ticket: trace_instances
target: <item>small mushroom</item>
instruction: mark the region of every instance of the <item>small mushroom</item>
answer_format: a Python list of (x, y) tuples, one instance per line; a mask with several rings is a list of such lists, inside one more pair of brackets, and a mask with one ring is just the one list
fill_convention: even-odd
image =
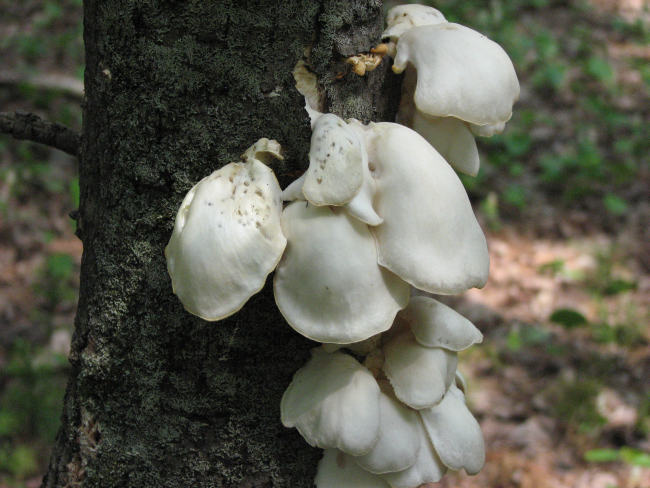
[(296, 330), (310, 339), (322, 342), (344, 344), (361, 341), (390, 328), (396, 313), (407, 305), (409, 297), (409, 286), (392, 273), (378, 266), (375, 242), (367, 226), (337, 207), (315, 207), (305, 202), (293, 202), (286, 207), (282, 215), (282, 228), (288, 240), (288, 246), (275, 274), (274, 287), (276, 303), (288, 323)]
[(354, 458), (336, 449), (326, 449), (322, 458), (318, 465), (317, 475), (314, 481), (316, 488), (390, 488), (389, 484), (385, 482), (382, 478), (366, 471), (355, 463)]
[(420, 420), (417, 423), (417, 427), (420, 441), (420, 445), (416, 462), (410, 467), (405, 470), (381, 475), (383, 479), (389, 482), (391, 488), (417, 488), (428, 483), (435, 483), (439, 481), (447, 471), (446, 466), (442, 463), (435, 450)]
[(371, 228), (377, 242), (379, 264), (387, 268), (415, 287), (432, 293), (447, 294), (458, 293), (472, 287), (483, 287), (488, 277), (489, 259), (485, 237), (475, 217), (463, 185), (449, 165), (427, 141), (414, 131), (398, 124), (390, 123), (376, 123), (369, 126), (365, 133), (370, 164), (374, 167), (373, 176), (378, 187), (374, 203), (377, 214), (385, 220), (382, 224)]
[(363, 165), (367, 163), (367, 156), (364, 149), (355, 132), (349, 128), (345, 122), (334, 114), (325, 114), (318, 119), (313, 129), (309, 156), (310, 162), (302, 190), (304, 195), (309, 202), (317, 206), (332, 205), (343, 205), (351, 201), (360, 190), (363, 183)]
[(296, 372), (291, 383), (283, 395), (280, 406), (282, 423), (287, 427), (295, 427), (310, 445), (325, 448), (336, 448), (353, 455), (363, 455), (370, 451), (377, 443), (379, 436), (380, 408), (380, 392), (378, 384), (370, 372), (349, 355), (338, 352), (328, 354), (321, 348), (317, 348), (312, 351), (312, 357), (306, 365)]
[(165, 252), (173, 289), (188, 312), (210, 321), (220, 320), (238, 311), (250, 297), (262, 288), (268, 275), (276, 266), (285, 248), (286, 240), (281, 230), (280, 219), (282, 209), (281, 190), (271, 169), (261, 162), (257, 157), (279, 156), (279, 143), (263, 138), (245, 153), (246, 163), (229, 163), (200, 181), (186, 195), (177, 214), (173, 232)]
[(382, 33), (382, 38), (387, 38), (396, 43), (402, 34), (414, 27), (425, 25), (434, 25), (447, 22), (444, 15), (435, 8), (423, 5), (415, 4), (408, 4), (394, 7), (389, 10), (386, 17), (387, 29)]
[(519, 96), (519, 84), (511, 61), (500, 46), (472, 29), (446, 21), (440, 12), (432, 8), (418, 5), (407, 5), (392, 8), (387, 17), (388, 26), (381, 37), (389, 40), (388, 51), (394, 58), (393, 70), (398, 73), (405, 71), (397, 120), (423, 135), (456, 170), (474, 176), (478, 173), (479, 163), (478, 152), (472, 134), (487, 137), (503, 130), (511, 115), (512, 106)]
[(399, 39), (393, 67), (394, 72), (401, 73), (410, 62), (417, 71), (417, 83), (414, 95), (415, 104), (421, 112), (434, 117), (454, 117), (479, 126), (491, 125), (503, 123), (511, 118), (512, 106), (519, 96), (519, 84), (512, 62), (500, 46), (483, 35), (462, 25), (446, 22), (438, 24), (414, 27), (402, 34)]
[(407, 332), (396, 336), (384, 345), (385, 359), (383, 369), (391, 384), (398, 399), (412, 408), (417, 409), (429, 408), (440, 402), (448, 388), (453, 383), (458, 360), (456, 354), (441, 348), (433, 348), (425, 347), (416, 342), (411, 333)]
[(419, 420), (416, 412), (408, 408), (395, 399), (389, 385), (382, 388), (379, 401), (380, 407), (379, 436), (378, 441), (368, 453), (354, 459), (366, 471), (376, 474), (401, 471), (410, 467), (415, 463), (420, 448), (419, 427)]
[(429, 409), (419, 411), (422, 420), (434, 446), (442, 462), (452, 470), (459, 470), (463, 468), (470, 474), (477, 474), (483, 466), (485, 461), (485, 446), (479, 424), (466, 406), (463, 393), (455, 385), (451, 385), (448, 392), (439, 404)]
[(415, 296), (410, 299), (409, 305), (399, 315), (410, 324), (411, 330), (417, 342), (426, 347), (438, 347), (454, 351), (461, 351), (477, 343), (481, 342), (483, 337), (480, 331), (467, 319), (446, 305), (432, 298), (424, 296)]
[[(360, 168), (362, 175), (362, 184), (349, 202), (343, 204), (348, 213), (355, 218), (371, 226), (380, 225), (384, 221), (375, 211), (372, 204), (376, 191), (376, 183), (372, 177), (365, 148), (362, 143), (364, 139), (365, 126), (355, 119), (350, 119), (346, 125), (340, 118), (335, 118), (344, 123), (344, 131), (339, 131), (339, 136), (343, 135), (346, 140), (352, 139), (360, 150), (361, 156)], [(281, 195), (284, 201), (308, 200), (313, 203), (306, 195), (310, 192), (304, 188), (309, 177), (313, 183), (315, 177), (318, 185), (318, 173), (312, 168), (318, 165), (321, 172), (325, 170), (319, 166), (325, 166), (325, 163), (320, 163), (318, 147), (321, 145), (322, 131), (318, 133), (314, 131), (312, 138), (312, 145), (310, 153), (310, 167), (307, 172), (302, 175), (287, 186)], [(345, 172), (335, 175), (330, 175), (329, 185), (334, 189), (340, 184), (343, 188), (347, 184)], [(334, 200), (341, 200), (341, 198), (329, 198), (329, 202), (317, 204), (318, 205), (342, 206)], [(327, 118), (321, 123), (330, 127), (333, 120), (328, 113)], [(335, 149), (330, 142), (330, 150)], [(332, 195), (341, 190), (333, 190)], [(352, 135), (346, 134), (349, 130)], [(329, 135), (333, 135), (331, 130)], [(343, 152), (343, 147), (339, 150)], [(325, 180), (321, 180), (322, 185)]]

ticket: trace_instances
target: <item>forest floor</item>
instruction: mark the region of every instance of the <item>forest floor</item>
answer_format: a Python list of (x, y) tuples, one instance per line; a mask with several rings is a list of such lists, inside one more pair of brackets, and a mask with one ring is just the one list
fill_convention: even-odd
[[(440, 486), (451, 488), (650, 488), (650, 202), (647, 195), (650, 181), (650, 30), (648, 4), (641, 0), (593, 0), (591, 4), (545, 0), (493, 2), (441, 0), (435, 4), (451, 18), (476, 28), (501, 42), (514, 59), (522, 84), (522, 98), (504, 135), (480, 142), (482, 169), (477, 179), (463, 178), (488, 238), (491, 261), (490, 280), (485, 288), (446, 299), (484, 332), (484, 342), (461, 355), (460, 369), (469, 380), (468, 402), (480, 421), (488, 448), (487, 465), (478, 476), (449, 475)], [(2, 136), (0, 140), (0, 488), (39, 487), (59, 419), (68, 366), (66, 358), (73, 327), (82, 248), (68, 214), (78, 206), (79, 194), (75, 160), (61, 152)], [(0, 1), (0, 111), (27, 110), (80, 130), (83, 62), (80, 0)]]

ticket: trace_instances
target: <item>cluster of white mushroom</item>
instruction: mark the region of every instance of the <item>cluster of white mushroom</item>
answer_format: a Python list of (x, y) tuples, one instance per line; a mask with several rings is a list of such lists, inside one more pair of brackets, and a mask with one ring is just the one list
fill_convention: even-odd
[(465, 405), (463, 380), (457, 370), (457, 352), (481, 341), (483, 336), (469, 321), (427, 294), (453, 294), (486, 284), (489, 264), (486, 240), (474, 216), (467, 194), (449, 162), (461, 171), (476, 173), (478, 162), (472, 131), (483, 135), (503, 128), (520, 90), (510, 61), (498, 45), (470, 29), (446, 22), (438, 10), (413, 4), (392, 9), (388, 14), (387, 51), (395, 57), (394, 71), (408, 70), (399, 117), (415, 129), (388, 122), (365, 124), (309, 109), (313, 127), (308, 170), (282, 192), (267, 162), (271, 157), (281, 158), (279, 143), (262, 138), (242, 155), (242, 162), (228, 164), (199, 182), (186, 196), (178, 212), (172, 236), (165, 252), (174, 290), (188, 311), (207, 320), (220, 320), (238, 311), (263, 285), (273, 269), (275, 301), (288, 323), (299, 333), (324, 345), (313, 350), (311, 360), (296, 373), (281, 402), (282, 424), (297, 428), (308, 443), (326, 450), (315, 481), (318, 488), (386, 487), (411, 488), (439, 480), (448, 469), (478, 473), (485, 459), (484, 447), (479, 425)]

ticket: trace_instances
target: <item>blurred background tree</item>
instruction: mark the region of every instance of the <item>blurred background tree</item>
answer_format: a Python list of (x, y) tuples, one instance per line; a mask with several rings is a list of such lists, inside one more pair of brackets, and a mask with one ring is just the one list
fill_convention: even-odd
[[(492, 264), (489, 286), (461, 297), (457, 306), (486, 334), (485, 344), (464, 358), (460, 368), (471, 378), (470, 399), (481, 420), (489, 448), (488, 467), (476, 479), (451, 479), (442, 486), (649, 487), (650, 362), (648, 344), (650, 206), (648, 200), (650, 132), (650, 13), (644, 0), (492, 0), (441, 0), (432, 4), (453, 20), (477, 29), (501, 44), (512, 57), (522, 83), (522, 98), (504, 135), (479, 141), (483, 163), (478, 178), (463, 178), (489, 235)], [(69, 366), (67, 360), (77, 298), (82, 243), (73, 235), (77, 224), (67, 216), (79, 207), (79, 191), (76, 160), (62, 152), (0, 134), (0, 487), (39, 486), (57, 430)], [(80, 131), (84, 65), (81, 0), (0, 1), (0, 111), (27, 110)]]

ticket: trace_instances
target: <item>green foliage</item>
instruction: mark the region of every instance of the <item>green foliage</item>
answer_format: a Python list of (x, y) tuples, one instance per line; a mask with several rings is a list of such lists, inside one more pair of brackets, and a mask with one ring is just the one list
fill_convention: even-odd
[(585, 460), (592, 463), (615, 462), (621, 461), (633, 466), (637, 466), (646, 468), (650, 467), (650, 454), (630, 447), (623, 447), (619, 449), (595, 449), (587, 451), (584, 455)]
[(585, 325), (588, 323), (587, 319), (579, 312), (575, 310), (566, 308), (554, 310), (549, 319), (552, 322), (556, 323), (565, 327), (566, 328), (573, 328)]
[(578, 380), (565, 382), (559, 385), (553, 405), (556, 417), (562, 420), (568, 425), (576, 426), (580, 433), (585, 434), (598, 435), (601, 427), (605, 424), (605, 420), (597, 411), (595, 400), (601, 388), (600, 383), (594, 379), (586, 378), (581, 378)]
[(68, 366), (65, 358), (34, 346), (24, 340), (17, 340), (8, 352), (7, 362), (0, 371), (0, 384), (4, 386), (0, 391), (0, 475), (4, 472), (18, 479), (36, 475), (43, 460), (39, 458), (46, 452), (43, 448), (51, 443), (58, 428)]
[(506, 339), (506, 347), (511, 351), (516, 352), (524, 348), (541, 346), (545, 346), (547, 350), (552, 347), (552, 336), (550, 332), (540, 327), (530, 325), (532, 326), (517, 326), (510, 330)]
[(628, 209), (628, 205), (626, 201), (622, 198), (618, 196), (611, 193), (609, 193), (604, 196), (603, 200), (605, 207), (607, 211), (616, 216), (620, 216), (625, 214)]
[[(63, 374), (67, 369), (67, 360), (59, 355), (53, 355), (39, 350), (29, 343), (18, 339), (10, 352), (8, 363), (0, 374), (0, 378), (7, 384), (0, 394), (0, 409), (3, 413), (0, 419), (0, 436), (33, 436), (52, 440), (57, 430), (65, 378)], [(43, 354), (41, 361), (37, 361), (38, 354)]]
[(71, 302), (75, 301), (77, 296), (75, 278), (76, 265), (73, 259), (70, 255), (61, 253), (55, 253), (48, 256), (43, 266), (40, 271), (40, 279), (35, 285), (35, 292), (45, 298), (52, 309), (62, 302)]
[(9, 473), (19, 479), (24, 479), (29, 476), (37, 474), (38, 464), (36, 451), (32, 447), (24, 445), (18, 445), (10, 449), (6, 447), (0, 447), (0, 472), (4, 471)]
[[(608, 50), (609, 38), (643, 46), (650, 44), (650, 28), (640, 20), (631, 22), (615, 16), (598, 17), (598, 29), (594, 28), (594, 9), (580, 3), (560, 4), (546, 0), (498, 0), (487, 3), (480, 0), (455, 1), (439, 0), (431, 4), (445, 13), (449, 20), (469, 25), (502, 45), (513, 61), (522, 86), (529, 93), (517, 107), (503, 134), (479, 140), (483, 163), (490, 168), (480, 184), (470, 185), (468, 191), (485, 199), (484, 187), (499, 188), (501, 210), (526, 208), (535, 189), (551, 194), (559, 204), (573, 204), (591, 196), (612, 216), (622, 216), (630, 203), (624, 194), (646, 164), (650, 146), (647, 119), (641, 109), (650, 91), (650, 68), (645, 60), (630, 58), (614, 64)], [(642, 88), (634, 87), (631, 96), (618, 73), (622, 70), (637, 70), (646, 85)], [(636, 98), (637, 109), (622, 109), (619, 101), (625, 96)], [(527, 175), (528, 192), (523, 192), (521, 177)], [(536, 139), (535, 133), (551, 133), (551, 138)], [(556, 22), (555, 10), (561, 10), (563, 22)]]

